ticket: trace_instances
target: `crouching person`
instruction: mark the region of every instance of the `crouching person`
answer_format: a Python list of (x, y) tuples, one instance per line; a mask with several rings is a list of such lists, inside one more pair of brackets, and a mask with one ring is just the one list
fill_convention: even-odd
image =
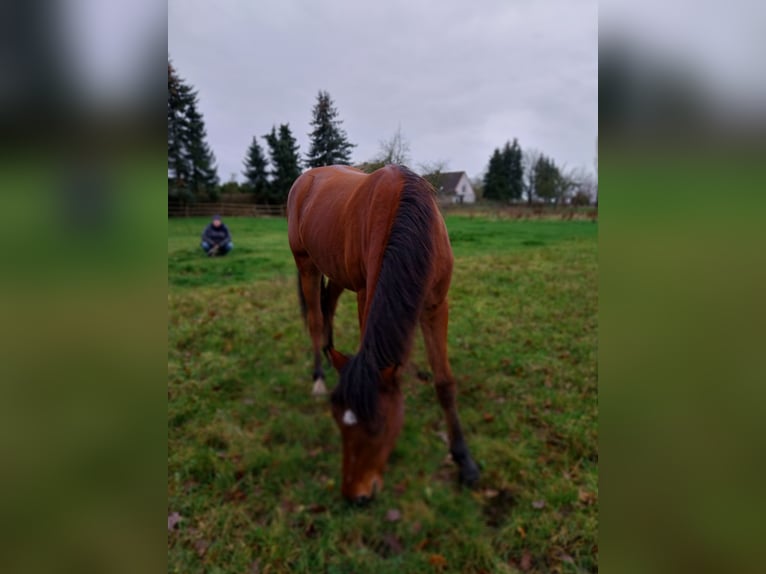
[(212, 221), (203, 232), (201, 246), (204, 251), (210, 256), (225, 255), (233, 248), (233, 245), (228, 227), (222, 222), (219, 215), (214, 215)]

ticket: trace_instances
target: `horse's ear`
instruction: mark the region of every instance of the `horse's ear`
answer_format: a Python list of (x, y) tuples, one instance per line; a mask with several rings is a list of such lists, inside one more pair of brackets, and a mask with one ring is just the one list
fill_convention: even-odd
[(339, 372), (344, 368), (350, 359), (348, 356), (338, 351), (334, 348), (330, 348), (328, 351), (328, 355), (332, 364), (335, 369)]

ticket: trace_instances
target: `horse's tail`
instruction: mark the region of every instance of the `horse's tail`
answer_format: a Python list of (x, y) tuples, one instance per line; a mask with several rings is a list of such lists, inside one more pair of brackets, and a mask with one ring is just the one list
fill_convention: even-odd
[(399, 205), (390, 230), (374, 294), (367, 316), (360, 352), (350, 360), (341, 374), (339, 383), (333, 393), (332, 399), (352, 410), (360, 421), (372, 422), (376, 419), (380, 373), (385, 367), (402, 365), (409, 349), (426, 293), (426, 289), (433, 262), (433, 225), (438, 214), (432, 197), (433, 189), (429, 183), (406, 168), (399, 166), (404, 182)]

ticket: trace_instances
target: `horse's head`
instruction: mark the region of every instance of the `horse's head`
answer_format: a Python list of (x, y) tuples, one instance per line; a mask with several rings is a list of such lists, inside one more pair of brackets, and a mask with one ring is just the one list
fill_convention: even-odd
[[(344, 397), (343, 393), (333, 393), (332, 408), (334, 419), (341, 432), (343, 448), (342, 493), (348, 500), (358, 503), (368, 502), (383, 485), (383, 474), (386, 463), (403, 425), (404, 403), (395, 366), (373, 374), (370, 380), (348, 382), (366, 392), (373, 392), (374, 400), (365, 403), (372, 406), (373, 412), (365, 412), (360, 406), (348, 403), (353, 401)], [(332, 348), (329, 352), (332, 363), (342, 377), (358, 373), (344, 373), (350, 359)]]

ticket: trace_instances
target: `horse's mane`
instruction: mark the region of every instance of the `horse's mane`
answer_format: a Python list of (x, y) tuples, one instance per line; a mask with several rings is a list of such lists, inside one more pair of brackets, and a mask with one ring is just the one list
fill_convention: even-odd
[(404, 180), (399, 205), (392, 224), (382, 260), (375, 291), (368, 313), (359, 353), (351, 358), (340, 375), (340, 380), (331, 397), (334, 402), (352, 410), (361, 423), (374, 423), (377, 415), (380, 371), (387, 367), (401, 365), (409, 348), (424, 300), (426, 286), (433, 262), (433, 224), (436, 213), (432, 199), (433, 189), (429, 183), (403, 166), (398, 166)]

